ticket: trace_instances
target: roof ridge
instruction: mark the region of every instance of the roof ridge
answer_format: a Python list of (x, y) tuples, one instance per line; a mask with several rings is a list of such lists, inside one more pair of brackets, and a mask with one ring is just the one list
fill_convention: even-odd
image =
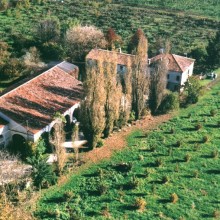
[(57, 67), (63, 71), (64, 72), (66, 71), (64, 71), (59, 67), (57, 66), (61, 63), (57, 64), (49, 69), (40, 74), (33, 78), (22, 84), (17, 87), (16, 87), (13, 89), (0, 96), (0, 99), (12, 92), (25, 85), (29, 83), (34, 80), (43, 75), (54, 68)]
[(183, 73), (184, 71), (179, 64), (175, 58), (175, 54), (171, 54), (175, 61), (178, 66)]
[(183, 56), (175, 54), (171, 54), (175, 56), (176, 56), (190, 60), (195, 61), (195, 59)]
[(112, 52), (119, 54), (130, 56), (136, 56), (132, 54), (125, 53), (114, 51), (107, 50), (98, 48), (94, 49), (93, 50), (107, 51), (105, 52), (114, 53)]

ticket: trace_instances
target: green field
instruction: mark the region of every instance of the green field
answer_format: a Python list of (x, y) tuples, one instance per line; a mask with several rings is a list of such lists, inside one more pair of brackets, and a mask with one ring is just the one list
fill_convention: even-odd
[[(220, 84), (219, 82), (206, 93), (199, 103), (188, 108), (181, 110), (178, 116), (163, 124), (153, 131), (149, 133), (142, 131), (136, 131), (127, 138), (128, 146), (122, 151), (115, 154), (111, 159), (81, 171), (77, 174), (73, 175), (65, 185), (58, 187), (56, 186), (44, 192), (41, 199), (38, 204), (38, 208), (35, 214), (40, 219), (106, 219), (110, 216), (115, 219), (211, 219), (215, 216), (218, 220), (220, 207), (219, 203), (220, 193), (219, 182), (220, 184), (220, 167), (219, 162), (220, 130)], [(142, 212), (138, 211), (135, 202), (137, 198), (142, 198), (146, 203)], [(171, 202), (170, 197), (174, 192), (178, 196), (178, 200), (175, 204)], [(124, 162), (131, 165), (123, 165)]]
[(209, 0), (205, 1), (197, 0), (187, 0), (183, 1), (177, 0), (113, 0), (113, 2), (117, 3), (122, 2), (125, 4), (136, 5), (140, 5), (154, 7), (167, 9), (171, 10), (181, 10), (189, 14), (191, 14), (196, 13), (194, 14), (209, 16), (218, 19), (220, 19), (220, 1), (218, 0)]
[[(208, 39), (212, 37), (220, 26), (220, 22), (218, 18), (214, 17), (210, 17), (209, 13), (205, 13), (205, 10), (209, 10), (218, 16), (219, 12), (219, 4), (214, 7), (212, 3), (207, 6), (206, 1), (200, 3), (201, 9), (201, 13), (192, 14), (189, 11), (167, 10), (172, 8), (169, 3), (167, 7), (163, 8), (159, 7), (144, 7), (138, 4), (134, 5), (129, 5), (123, 1), (118, 4), (103, 2), (80, 0), (71, 1), (66, 0), (62, 3), (59, 1), (48, 1), (44, 4), (31, 4), (30, 8), (26, 9), (10, 9), (0, 13), (0, 39), (8, 42), (14, 47), (16, 47), (16, 52), (30, 46), (35, 45), (34, 36), (36, 35), (35, 28), (40, 20), (48, 16), (55, 16), (59, 18), (61, 25), (61, 32), (65, 33), (68, 21), (72, 19), (80, 21), (82, 25), (94, 25), (105, 31), (110, 27), (114, 28), (118, 34), (122, 36), (124, 43), (122, 46), (124, 51), (130, 37), (138, 28), (142, 28), (149, 39), (150, 53), (157, 53), (158, 48), (155, 48), (156, 39), (160, 37), (172, 39), (172, 52), (182, 54), (186, 52), (189, 53), (194, 47), (202, 47), (207, 44)], [(158, 1), (145, 1), (150, 5), (155, 6), (159, 5)], [(180, 6), (186, 5), (184, 1)], [(217, 12), (213, 11), (213, 7)]]

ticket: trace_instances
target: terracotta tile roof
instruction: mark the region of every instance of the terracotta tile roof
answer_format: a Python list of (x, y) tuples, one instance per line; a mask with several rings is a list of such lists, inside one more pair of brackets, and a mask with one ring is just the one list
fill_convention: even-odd
[(98, 60), (105, 59), (110, 59), (115, 56), (117, 60), (117, 64), (123, 65), (127, 65), (129, 61), (131, 63), (135, 57), (134, 55), (130, 54), (120, 53), (115, 51), (111, 51), (99, 49), (94, 49), (89, 52), (89, 53), (86, 57), (86, 59)]
[(8, 122), (2, 118), (0, 116), (0, 128), (1, 128), (8, 124)]
[(0, 111), (18, 123), (26, 127), (26, 122), (28, 122), (29, 131), (34, 134), (46, 126), (53, 121), (53, 115), (57, 112), (63, 113), (81, 100), (83, 92), (82, 89), (82, 83), (67, 73), (57, 66), (56, 66), (34, 78), (20, 86), (5, 94), (0, 97)]
[(182, 72), (184, 72), (191, 64), (195, 62), (195, 60), (190, 58), (185, 57), (173, 54), (160, 54), (150, 59), (150, 63), (153, 63), (159, 60), (160, 59), (167, 58), (168, 60), (168, 67), (169, 71)]

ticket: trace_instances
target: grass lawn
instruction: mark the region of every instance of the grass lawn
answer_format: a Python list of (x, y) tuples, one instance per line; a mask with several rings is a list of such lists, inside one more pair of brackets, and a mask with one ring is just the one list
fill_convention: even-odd
[[(220, 192), (219, 184), (220, 182), (220, 165), (218, 156), (220, 143), (220, 83), (218, 83), (201, 99), (199, 103), (188, 108), (181, 110), (179, 116), (174, 118), (163, 124), (155, 130), (149, 133), (142, 131), (136, 131), (127, 138), (128, 145), (123, 151), (115, 153), (111, 160), (107, 160), (95, 165), (72, 176), (68, 182), (62, 186), (56, 186), (44, 191), (38, 205), (35, 215), (40, 219), (106, 219), (110, 216), (114, 219), (193, 219), (219, 219), (220, 203), (219, 204)], [(173, 200), (170, 198), (173, 193)]]

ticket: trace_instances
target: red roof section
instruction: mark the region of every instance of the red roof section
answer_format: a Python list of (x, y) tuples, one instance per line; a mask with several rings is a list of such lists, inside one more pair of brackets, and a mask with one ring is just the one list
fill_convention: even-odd
[(135, 57), (134, 55), (130, 54), (120, 53), (115, 51), (111, 51), (100, 49), (94, 49), (89, 52), (89, 53), (86, 57), (86, 59), (98, 60), (109, 59), (114, 59), (115, 56), (117, 64), (122, 65), (128, 65), (129, 61), (131, 63)]
[(0, 97), (0, 111), (13, 120), (25, 127), (28, 120), (28, 130), (34, 134), (46, 126), (53, 121), (53, 117), (56, 112), (64, 113), (66, 111), (81, 100), (83, 93), (82, 87), (82, 83), (73, 77), (57, 66), (56, 66), (27, 82), (13, 90), (5, 94)]
[(173, 54), (160, 54), (150, 59), (150, 62), (153, 63), (159, 60), (164, 58), (168, 59), (168, 70), (171, 71), (179, 72), (183, 72), (189, 68), (189, 66), (195, 62), (195, 60), (190, 58), (185, 57)]

